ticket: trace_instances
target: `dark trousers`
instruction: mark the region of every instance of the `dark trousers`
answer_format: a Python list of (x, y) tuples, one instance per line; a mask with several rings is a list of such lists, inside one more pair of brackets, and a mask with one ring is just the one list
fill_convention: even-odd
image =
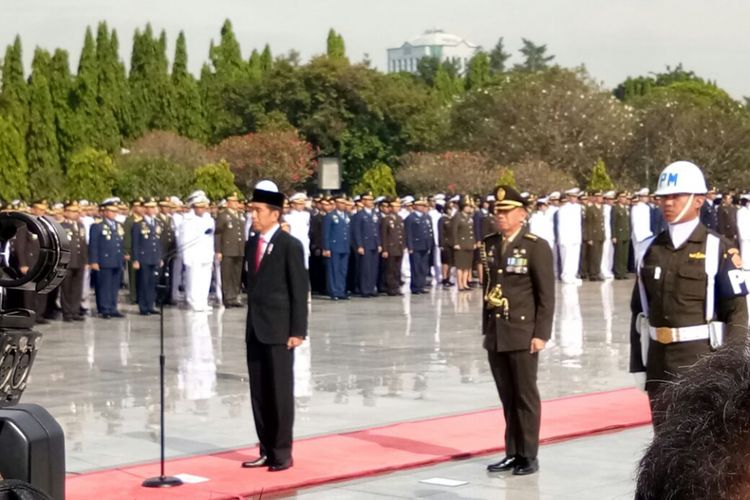
[(294, 378), (293, 373), (294, 351), (287, 348), (286, 344), (266, 344), (259, 342), (253, 332), (248, 332), (246, 337), (247, 359), (253, 415), (257, 434), (260, 445), (260, 454), (267, 456), (270, 464), (281, 464), (291, 459), (294, 416)]
[(158, 273), (158, 267), (153, 264), (145, 264), (141, 263), (136, 275), (137, 299), (140, 313), (146, 313), (154, 309), (156, 298), (156, 284)]
[(410, 255), (411, 283), (411, 288), (412, 292), (417, 292), (421, 293), (425, 287), (426, 281), (430, 266), (429, 261), (430, 252), (426, 250), (415, 250)]
[(505, 437), (506, 455), (527, 458), (536, 458), (538, 450), (541, 415), (541, 403), (537, 385), (538, 353), (532, 354), (526, 350), (520, 351), (498, 352), (488, 350), (488, 359), (502, 405), (506, 424)]
[(122, 278), (122, 268), (101, 268), (97, 273), (97, 277), (95, 291), (97, 298), (97, 306), (99, 314), (112, 314), (117, 312), (117, 302), (118, 294)]
[(359, 261), (356, 249), (353, 249), (348, 255), (348, 264), (346, 276), (346, 281), (345, 290), (356, 294), (360, 294), (359, 271)]
[(603, 250), (603, 241), (593, 241), (592, 245), (587, 245), (587, 265), (588, 263), (587, 275), (589, 279), (601, 279), (601, 266)]
[(330, 257), (326, 259), (326, 265), (327, 277), (326, 275), (328, 293), (331, 298), (342, 298), (346, 296), (347, 274), (349, 259), (349, 253), (332, 253)]
[(628, 266), (628, 256), (630, 249), (630, 240), (618, 240), (614, 245), (614, 274), (617, 279), (627, 278)]
[(221, 263), (221, 277), (223, 302), (225, 305), (238, 303), (241, 286), (241, 280), (243, 256), (223, 256)]
[(372, 250), (366, 250), (364, 255), (357, 254), (359, 283), (359, 291), (363, 296), (376, 295), (377, 291), (378, 263), (379, 257), (376, 248)]
[(384, 277), (385, 288), (387, 293), (394, 294), (399, 292), (401, 285), (401, 268), (403, 256), (401, 255), (396, 256), (389, 254), (388, 258), (384, 260), (385, 264)]
[(60, 293), (61, 306), (64, 318), (70, 318), (81, 315), (80, 311), (83, 289), (84, 269), (80, 268), (74, 269), (68, 268), (66, 276), (61, 285), (61, 295)]
[(137, 296), (137, 270), (134, 269), (132, 265), (132, 261), (128, 261), (127, 263), (129, 300), (131, 304), (136, 304), (138, 299)]
[(310, 265), (309, 272), (312, 292), (315, 293), (323, 294), (327, 292), (326, 283), (326, 259), (320, 255), (316, 255), (312, 254), (310, 258)]

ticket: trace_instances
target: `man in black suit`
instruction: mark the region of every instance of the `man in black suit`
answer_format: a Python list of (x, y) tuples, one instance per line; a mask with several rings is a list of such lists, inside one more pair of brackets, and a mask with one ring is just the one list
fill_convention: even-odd
[(255, 187), (251, 207), (253, 231), (245, 246), (246, 286), (248, 297), (248, 310), (246, 330), (247, 357), (253, 414), (260, 447), (260, 457), (253, 461), (243, 462), (242, 466), (248, 468), (267, 466), (269, 471), (281, 471), (292, 467), (292, 433), (294, 417), (294, 392), (293, 381), (294, 348), (302, 344), (306, 336), (308, 316), (308, 282), (302, 245), (298, 240), (279, 227), (284, 197), (271, 181), (263, 181)]

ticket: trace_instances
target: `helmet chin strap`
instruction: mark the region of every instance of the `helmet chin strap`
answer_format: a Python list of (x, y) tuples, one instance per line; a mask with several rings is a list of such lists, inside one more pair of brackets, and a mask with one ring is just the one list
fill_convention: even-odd
[(672, 223), (669, 224), (672, 225), (679, 224), (689, 209), (692, 204), (695, 195), (694, 194), (690, 194), (690, 196), (688, 200), (681, 211)]

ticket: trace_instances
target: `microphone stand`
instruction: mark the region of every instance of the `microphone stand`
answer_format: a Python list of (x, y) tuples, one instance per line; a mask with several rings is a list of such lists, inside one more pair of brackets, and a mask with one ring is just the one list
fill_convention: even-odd
[(159, 357), (160, 371), (160, 475), (146, 479), (142, 484), (143, 487), (156, 488), (162, 488), (179, 486), (184, 483), (180, 478), (165, 475), (165, 404), (164, 400), (165, 392), (165, 365), (164, 342), (164, 304), (167, 299), (170, 286), (170, 279), (171, 275), (169, 269), (174, 257), (170, 257), (165, 264), (162, 276), (157, 287), (160, 309), (160, 353)]

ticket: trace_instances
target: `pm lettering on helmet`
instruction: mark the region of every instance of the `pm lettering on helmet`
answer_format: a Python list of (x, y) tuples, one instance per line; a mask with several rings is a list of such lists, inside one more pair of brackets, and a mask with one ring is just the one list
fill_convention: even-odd
[(678, 174), (673, 172), (666, 172), (666, 171), (661, 174), (659, 184), (663, 186), (676, 186), (677, 184)]

